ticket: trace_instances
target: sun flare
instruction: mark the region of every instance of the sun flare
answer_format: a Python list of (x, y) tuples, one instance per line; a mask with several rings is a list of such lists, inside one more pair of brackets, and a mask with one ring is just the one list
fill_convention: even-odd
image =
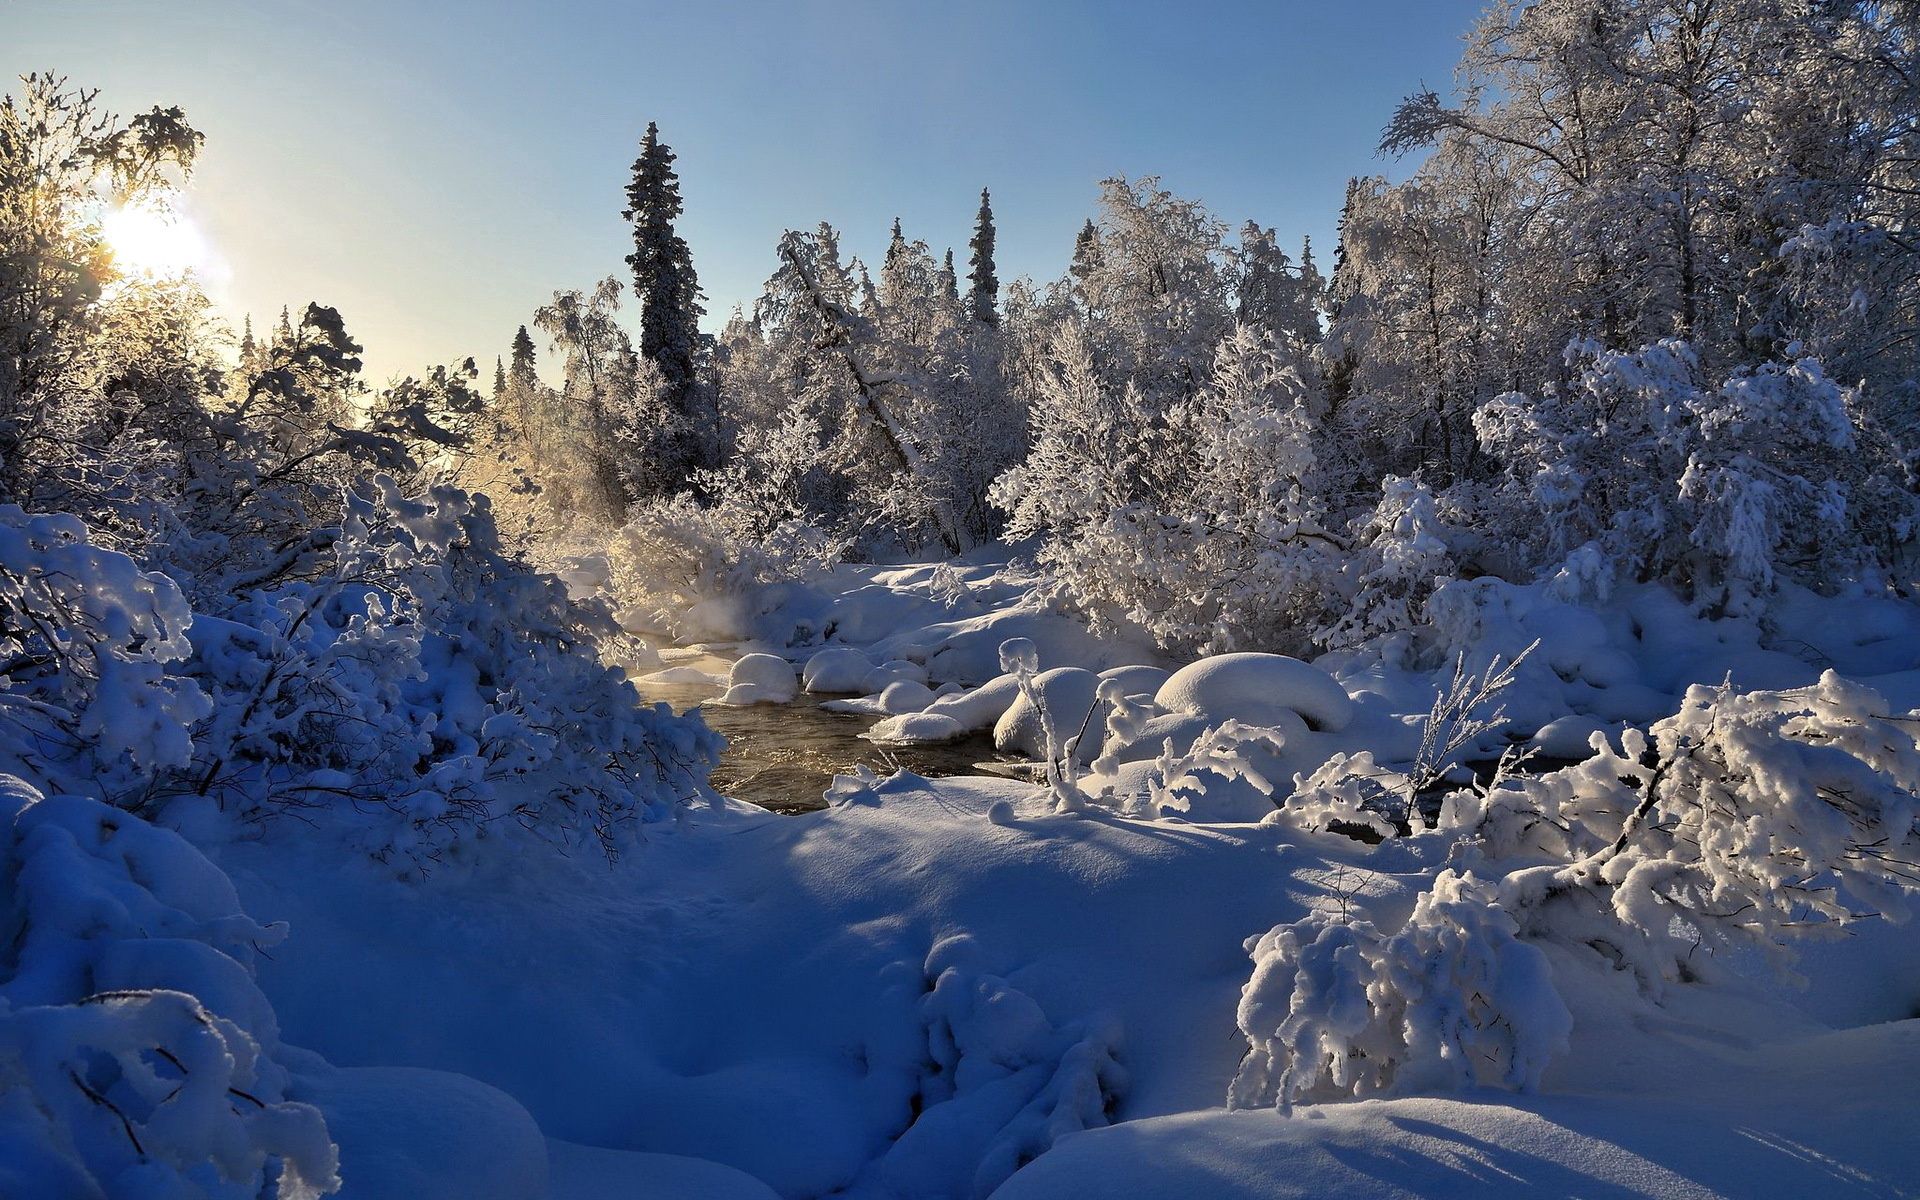
[(125, 273), (169, 278), (189, 273), (203, 273), (212, 261), (209, 246), (199, 228), (179, 210), (155, 202), (139, 202), (109, 210), (102, 219), (102, 233), (119, 268)]

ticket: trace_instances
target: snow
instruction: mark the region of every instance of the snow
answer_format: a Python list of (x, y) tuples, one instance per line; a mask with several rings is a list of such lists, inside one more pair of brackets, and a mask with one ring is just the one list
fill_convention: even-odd
[(862, 650), (849, 646), (830, 646), (816, 652), (807, 659), (802, 676), (804, 690), (810, 693), (858, 693), (864, 691), (865, 682), (877, 665)]
[(1286, 656), (1255, 653), (1232, 653), (1207, 657), (1180, 669), (1165, 680), (1153, 698), (1163, 710), (1204, 714), (1216, 720), (1236, 719), (1255, 724), (1270, 723), (1281, 712), (1291, 712), (1305, 719), (1313, 730), (1341, 732), (1352, 720), (1354, 705), (1344, 689), (1322, 670)]
[(773, 654), (751, 653), (733, 662), (727, 681), (728, 686), (715, 703), (731, 706), (745, 706), (757, 704), (780, 704), (792, 701), (799, 692), (794, 671), (785, 659)]

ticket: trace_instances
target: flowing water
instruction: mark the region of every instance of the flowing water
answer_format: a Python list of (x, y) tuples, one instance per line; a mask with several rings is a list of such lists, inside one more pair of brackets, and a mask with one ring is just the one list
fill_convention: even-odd
[[(652, 683), (635, 680), (645, 700), (667, 702), (679, 713), (699, 706), (708, 724), (727, 738), (727, 746), (711, 778), (716, 791), (779, 813), (791, 814), (826, 808), (823, 793), (835, 775), (864, 763), (882, 777), (900, 768), (928, 778), (1015, 770), (995, 753), (990, 735), (978, 734), (959, 742), (932, 746), (882, 747), (860, 737), (879, 717), (831, 712), (819, 706), (832, 697), (803, 694), (789, 704), (724, 707), (709, 703), (722, 688), (709, 683)], [(717, 655), (686, 656), (669, 653), (669, 664), (724, 676), (730, 663)]]

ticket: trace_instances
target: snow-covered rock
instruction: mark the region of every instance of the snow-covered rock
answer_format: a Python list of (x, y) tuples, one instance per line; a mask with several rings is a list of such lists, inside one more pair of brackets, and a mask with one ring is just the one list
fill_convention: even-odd
[(857, 648), (845, 646), (833, 646), (818, 651), (807, 660), (802, 675), (802, 686), (807, 693), (834, 693), (857, 694), (865, 691), (865, 682), (876, 666), (872, 658)]
[(1013, 675), (1003, 674), (976, 688), (953, 695), (937, 697), (927, 712), (954, 719), (969, 731), (984, 730), (994, 725), (1019, 696), (1017, 681)]
[(910, 679), (895, 679), (875, 694), (829, 701), (820, 706), (829, 711), (854, 714), (893, 716), (919, 713), (928, 708), (935, 700), (934, 692), (924, 684)]
[(864, 679), (859, 690), (868, 693), (880, 693), (891, 683), (904, 680), (924, 684), (928, 681), (928, 673), (924, 666), (906, 659), (890, 659), (873, 668)]
[(744, 656), (733, 664), (728, 679), (728, 688), (716, 703), (729, 706), (745, 706), (757, 704), (777, 704), (791, 702), (797, 694), (795, 674), (791, 665), (784, 659), (772, 654), (755, 653)]
[(1164, 682), (1155, 695), (1155, 703), (1164, 710), (1204, 714), (1217, 723), (1231, 718), (1255, 725), (1273, 724), (1282, 712), (1298, 713), (1312, 728), (1335, 733), (1345, 728), (1354, 714), (1355, 705), (1344, 689), (1327, 672), (1288, 656), (1259, 653), (1231, 653), (1204, 658), (1177, 671)]
[[(1100, 732), (1104, 727), (1106, 705), (1097, 703), (1098, 674), (1080, 667), (1059, 667), (1034, 675), (1034, 684), (1054, 726), (1055, 735), (1062, 743), (1087, 730), (1076, 749), (1076, 759), (1089, 763), (1099, 752)], [(1031, 758), (1045, 758), (1045, 743), (1040, 714), (1024, 695), (1019, 695), (1000, 717), (994, 728), (995, 747), (1003, 752), (1021, 754)]]
[(970, 731), (953, 717), (933, 712), (912, 712), (888, 717), (871, 728), (864, 736), (876, 743), (898, 745), (916, 745), (937, 744), (956, 741), (967, 736)]

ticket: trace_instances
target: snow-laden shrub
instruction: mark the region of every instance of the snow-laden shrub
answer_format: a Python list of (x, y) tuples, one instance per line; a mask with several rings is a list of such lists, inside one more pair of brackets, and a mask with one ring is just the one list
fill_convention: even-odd
[[(927, 990), (920, 1003), (930, 1069), (920, 1083), (918, 1099), (926, 1129), (910, 1128), (897, 1146), (925, 1151), (924, 1139), (941, 1139), (940, 1151), (926, 1161), (948, 1170), (955, 1138), (972, 1137), (958, 1113), (978, 1107), (1004, 1114), (982, 1131), (972, 1184), (949, 1177), (912, 1181), (896, 1176), (894, 1194), (987, 1196), (1015, 1172), (1066, 1135), (1107, 1125), (1128, 1077), (1119, 1062), (1119, 1022), (1105, 1013), (1055, 1027), (1032, 997), (985, 969), (980, 946), (965, 934), (940, 939), (930, 950), (924, 966)], [(1016, 1112), (1006, 1102), (1026, 1097)], [(883, 1158), (881, 1174), (891, 1165)]]
[(1309, 774), (1296, 776), (1292, 792), (1271, 819), (1287, 821), (1301, 828), (1322, 832), (1341, 825), (1365, 830), (1378, 839), (1391, 838), (1420, 819), (1413, 800), (1415, 790), (1409, 775), (1379, 764), (1370, 750), (1352, 754), (1337, 753)]
[(92, 545), (86, 525), (69, 514), (27, 514), (15, 505), (0, 506), (0, 754), (36, 775), (71, 769), (75, 779), (102, 778), (109, 786), (122, 785), (157, 768), (183, 765), (191, 754), (190, 725), (207, 712), (207, 701), (193, 682), (171, 675), (173, 665), (190, 653), (187, 631), (193, 617), (179, 588), (166, 576), (147, 571), (127, 555)]
[(1316, 496), (1310, 388), (1264, 333), (1241, 325), (1219, 343), (1208, 384), (1181, 398), (1155, 403), (1132, 381), (1114, 395), (1100, 379), (1083, 333), (1069, 326), (1054, 347), (1059, 366), (1043, 380), (1033, 413), (1035, 446), (1032, 456), (997, 483), (993, 498), (1010, 512), (1012, 534), (1046, 536), (1039, 557), (1055, 574), (1062, 595), (1084, 610), (1098, 627), (1135, 623), (1168, 649), (1205, 651), (1298, 646), (1321, 612), (1343, 542), (1324, 527), (1325, 516)]
[(1038, 678), (1039, 650), (1030, 638), (1011, 638), (999, 646), (1000, 669), (1014, 678), (1020, 696), (1036, 715), (1039, 727), (1038, 746), (1053, 809), (1058, 812), (1078, 811), (1085, 807), (1086, 798), (1078, 783), (1079, 766), (1078, 741), (1085, 731), (1070, 728), (1063, 714), (1052, 711)]
[(808, 577), (843, 560), (850, 546), (797, 519), (784, 520), (765, 532), (748, 532), (729, 518), (725, 508), (705, 508), (685, 495), (633, 507), (626, 524), (613, 534), (609, 548), (615, 592), (624, 606), (620, 620), (629, 627), (677, 634), (684, 630), (687, 612), (706, 601), (741, 597), (761, 587)]
[(359, 843), (377, 856), (420, 867), (439, 860), (463, 843), (521, 832), (565, 846), (591, 844), (613, 855), (638, 823), (658, 820), (702, 796), (719, 741), (700, 721), (644, 706), (619, 671), (600, 659), (599, 643), (619, 635), (603, 604), (572, 600), (560, 579), (534, 572), (500, 546), (485, 500), (445, 486), (416, 499), (382, 476), (349, 492), (328, 578), (257, 596), (232, 619), (197, 630), (192, 669), (217, 701), (190, 778), (173, 790), (212, 798), (249, 820), (325, 811), (331, 823), (357, 826)]
[(1789, 345), (1787, 359), (1737, 371), (1717, 384), (1704, 381), (1697, 351), (1684, 341), (1662, 341), (1626, 353), (1575, 342), (1566, 353), (1579, 372), (1569, 389), (1533, 397), (1509, 392), (1483, 404), (1473, 416), (1480, 447), (1503, 466), (1504, 477), (1488, 507), (1502, 539), (1534, 569), (1548, 568), (1585, 543), (1597, 545), (1625, 577), (1672, 579), (1690, 588), (1699, 600), (1737, 611), (1748, 609), (1782, 577), (1825, 588), (1842, 579), (1868, 577), (1893, 546), (1913, 536), (1912, 496), (1891, 500), (1875, 472), (1894, 459), (1878, 431), (1859, 422), (1860, 397), (1827, 377), (1819, 362)]
[(251, 979), (255, 955), (284, 937), (283, 927), (263, 927), (245, 916), (227, 877), (178, 836), (95, 800), (71, 796), (44, 797), (19, 779), (0, 776), (0, 1191), (19, 1196), (115, 1195), (245, 1200), (318, 1196), (338, 1187), (336, 1155), (319, 1111), (284, 1099), (287, 1083), (272, 1009)]
[(1145, 779), (1148, 811), (1157, 814), (1190, 814), (1202, 820), (1258, 820), (1270, 813), (1275, 785), (1260, 761), (1263, 754), (1278, 755), (1285, 749), (1285, 732), (1281, 729), (1249, 725), (1230, 719), (1202, 731), (1184, 752), (1176, 752), (1170, 742), (1164, 746)]
[(1344, 592), (1350, 599), (1337, 618), (1317, 629), (1314, 639), (1332, 650), (1352, 649), (1381, 638), (1397, 637), (1403, 642), (1424, 620), (1426, 599), (1455, 574), (1455, 567), (1434, 494), (1419, 480), (1388, 476), (1382, 481), (1380, 498), (1372, 512), (1357, 522), (1356, 551), (1343, 563)]
[(1862, 917), (1908, 918), (1920, 880), (1920, 731), (1915, 715), (1894, 713), (1876, 691), (1828, 672), (1813, 686), (1797, 690), (1737, 692), (1731, 686), (1690, 688), (1678, 713), (1654, 725), (1649, 736), (1629, 729), (1617, 754), (1596, 737), (1593, 759), (1537, 779), (1517, 779), (1484, 797), (1455, 799), (1446, 820), (1480, 834), (1489, 853), (1545, 852), (1564, 856), (1561, 862), (1518, 871), (1502, 882), (1502, 901), (1527, 935), (1600, 946), (1650, 988), (1703, 970), (1701, 950), (1718, 951), (1743, 943), (1778, 949), (1791, 937), (1831, 934)]
[(1366, 920), (1322, 911), (1249, 940), (1256, 968), (1242, 992), (1237, 1021), (1250, 1049), (1232, 1083), (1227, 1102), (1238, 1109), (1275, 1104), (1285, 1113), (1298, 1101), (1490, 1083), (1529, 1091), (1537, 1087), (1550, 1057), (1563, 1048), (1572, 1023), (1541, 950), (1519, 939), (1516, 923), (1499, 905), (1495, 884), (1448, 870), (1439, 875), (1400, 931), (1386, 936)]

